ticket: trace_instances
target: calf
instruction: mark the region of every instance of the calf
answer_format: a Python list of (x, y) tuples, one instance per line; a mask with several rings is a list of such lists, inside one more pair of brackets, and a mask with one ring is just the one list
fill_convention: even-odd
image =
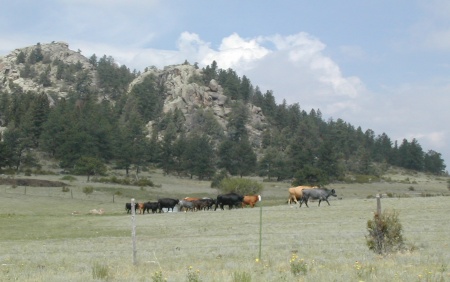
[(308, 201), (310, 198), (315, 200), (319, 200), (319, 205), (317, 206), (320, 206), (321, 201), (325, 201), (330, 205), (328, 201), (328, 196), (332, 196), (336, 197), (335, 191), (334, 189), (330, 190), (326, 188), (318, 188), (314, 189), (305, 189), (302, 191), (303, 193), (302, 201), (300, 203), (300, 208), (303, 202), (304, 202), (307, 207), (309, 207), (308, 205)]
[(139, 210), (139, 214), (144, 214), (145, 212), (145, 203), (138, 203), (137, 205)]

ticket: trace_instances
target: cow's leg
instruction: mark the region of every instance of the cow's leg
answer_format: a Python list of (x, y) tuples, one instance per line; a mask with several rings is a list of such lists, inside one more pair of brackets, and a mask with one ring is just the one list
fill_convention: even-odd
[(328, 204), (330, 207), (330, 204), (328, 200), (326, 198), (325, 200)]
[(318, 205), (320, 208), (320, 204), (322, 200), (322, 199), (319, 199), (319, 203)]

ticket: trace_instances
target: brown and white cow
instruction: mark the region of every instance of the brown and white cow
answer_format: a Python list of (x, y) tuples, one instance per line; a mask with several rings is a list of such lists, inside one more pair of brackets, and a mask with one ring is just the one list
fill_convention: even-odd
[(296, 187), (292, 187), (288, 189), (289, 193), (289, 197), (288, 202), (289, 206), (293, 201), (296, 205), (298, 202), (298, 200), (301, 200), (303, 196), (303, 192), (301, 192), (305, 189), (311, 189), (318, 188), (318, 186), (298, 186)]
[(242, 203), (242, 208), (243, 208), (248, 205), (249, 205), (253, 208), (258, 201), (261, 201), (261, 195), (246, 195), (243, 200)]

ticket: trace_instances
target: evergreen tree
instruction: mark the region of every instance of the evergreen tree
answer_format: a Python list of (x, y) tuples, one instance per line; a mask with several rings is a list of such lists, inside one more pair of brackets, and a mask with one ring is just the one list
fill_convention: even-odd
[(246, 102), (248, 102), (249, 101), (251, 97), (253, 92), (253, 88), (251, 83), (249, 79), (244, 75), (242, 78), (241, 83), (239, 87), (239, 95), (242, 100)]
[(42, 125), (42, 131), (40, 136), (39, 147), (45, 152), (50, 153), (53, 157), (60, 153), (60, 148), (65, 141), (66, 141), (68, 129), (72, 126), (72, 118), (71, 107), (68, 106), (66, 101), (67, 100), (63, 99), (58, 101), (49, 113), (46, 121)]
[(23, 121), (21, 125), (22, 130), (27, 138), (29, 138), (32, 143), (34, 147), (38, 147), (39, 141), (40, 136), (43, 129), (43, 126), (47, 119), (50, 109), (49, 101), (46, 95), (43, 92), (42, 94), (35, 96), (30, 105), (27, 111), (24, 116)]
[(97, 61), (97, 57), (94, 53), (89, 59), (89, 63), (95, 67), (97, 67), (98, 63)]
[(161, 115), (163, 104), (161, 90), (158, 86), (155, 75), (149, 75), (145, 77), (142, 83), (136, 84), (132, 89), (130, 94), (130, 98), (135, 100), (138, 111), (144, 120), (147, 121), (153, 120)]
[(440, 175), (444, 173), (446, 166), (443, 159), (441, 158), (441, 154), (436, 152), (432, 150), (430, 150), (425, 154), (424, 159), (424, 170), (427, 172), (434, 173), (432, 174)]
[(215, 164), (214, 166), (215, 156), (214, 151), (212, 145), (210, 141), (206, 135), (195, 135), (190, 136), (187, 140), (183, 158), (183, 162), (184, 166), (189, 174), (191, 178), (195, 175), (201, 180), (206, 178), (210, 178), (214, 175), (215, 171)]
[(238, 175), (242, 177), (250, 174), (255, 171), (256, 163), (256, 155), (252, 149), (251, 145), (247, 138), (245, 138), (237, 141), (235, 141), (228, 139), (222, 142), (219, 147), (219, 167), (226, 169), (231, 175)]
[(217, 79), (218, 71), (218, 67), (216, 61), (213, 61), (211, 65), (212, 66), (206, 66), (203, 70), (203, 78), (205, 85), (208, 85), (212, 79), (218, 80)]
[(263, 156), (259, 162), (259, 176), (267, 176), (269, 180), (275, 177), (277, 181), (281, 181), (290, 177), (292, 173), (289, 168), (288, 159), (285, 152), (279, 150), (273, 147), (268, 147), (264, 152)]
[(32, 146), (29, 140), (21, 130), (13, 125), (10, 125), (7, 130), (3, 132), (3, 149), (5, 152), (5, 156), (7, 159), (3, 162), (11, 168), (13, 168), (18, 172), (20, 168), (24, 161), (31, 152), (30, 150)]
[(161, 160), (161, 166), (165, 174), (166, 173), (167, 174), (173, 171), (175, 167), (174, 154), (173, 145), (175, 141), (177, 138), (177, 133), (175, 125), (171, 122), (167, 126), (166, 130), (165, 130), (163, 138), (160, 144), (160, 151), (161, 155), (159, 159)]
[(247, 134), (246, 124), (249, 118), (249, 111), (246, 105), (242, 101), (238, 101), (232, 105), (232, 109), (229, 116), (228, 125), (228, 130), (229, 138), (234, 141), (237, 141), (248, 138), (248, 132)]
[(90, 176), (97, 175), (103, 175), (106, 171), (106, 167), (102, 161), (98, 159), (91, 157), (81, 157), (80, 159), (76, 161), (74, 169), (75, 174), (86, 175), (87, 177), (87, 182), (91, 181), (90, 180)]
[(25, 59), (26, 59), (25, 53), (21, 50), (17, 56), (16, 61), (17, 64), (21, 64), (25, 63)]

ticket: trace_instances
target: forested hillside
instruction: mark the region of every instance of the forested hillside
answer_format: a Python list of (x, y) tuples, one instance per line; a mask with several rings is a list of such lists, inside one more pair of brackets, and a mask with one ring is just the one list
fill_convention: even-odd
[(388, 166), (397, 166), (413, 170), (442, 174), (446, 168), (440, 153), (430, 150), (424, 151), (416, 139), (394, 142), (385, 134), (363, 129), (339, 119), (324, 120), (319, 109), (302, 109), (299, 104), (276, 104), (273, 91), (263, 92), (245, 76), (240, 77), (231, 69), (223, 70), (214, 62), (202, 69), (189, 62), (159, 70), (151, 66), (142, 73), (117, 65), (113, 58), (105, 56), (98, 58), (95, 54), (87, 59), (60, 42), (17, 49), (7, 56), (0, 58), (0, 124), (1, 128), (0, 157), (0, 170), (15, 171), (40, 168), (38, 156), (43, 154), (58, 161), (62, 169), (75, 170), (85, 163), (106, 164), (128, 171), (132, 169), (138, 172), (141, 168), (152, 165), (162, 168), (166, 173), (211, 180), (217, 174), (227, 174), (239, 176), (258, 175), (275, 180), (293, 180), (297, 184), (322, 184), (344, 179), (347, 174), (381, 175)]

